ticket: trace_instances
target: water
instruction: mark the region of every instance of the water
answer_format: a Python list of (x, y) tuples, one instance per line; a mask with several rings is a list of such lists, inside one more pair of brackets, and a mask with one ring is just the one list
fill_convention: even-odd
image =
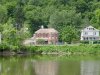
[(9, 56), (5, 57), (0, 57), (0, 75), (100, 75), (100, 56), (48, 56), (44, 55), (44, 56), (39, 55), (37, 56), (15, 56), (7, 57)]

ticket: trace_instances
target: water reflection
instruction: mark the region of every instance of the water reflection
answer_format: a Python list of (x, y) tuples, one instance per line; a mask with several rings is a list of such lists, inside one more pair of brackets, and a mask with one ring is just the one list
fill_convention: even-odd
[(0, 75), (1, 75), (1, 67), (2, 67), (0, 62)]
[(100, 61), (82, 61), (81, 64), (81, 75), (100, 75)]
[(21, 58), (23, 59), (19, 58), (17, 58), (11, 57), (13, 58), (5, 59), (2, 61), (2, 65), (3, 65), (1, 69), (2, 69), (2, 71), (1, 75), (35, 75), (33, 71), (34, 71), (33, 67), (32, 66), (32, 62), (31, 64), (30, 60), (25, 59)]
[(17, 57), (11, 57), (9, 58), (4, 58), (2, 61), (0, 58), (0, 75), (100, 75), (100, 60), (94, 60), (94, 59), (90, 61), (85, 60), (81, 59), (83, 60), (78, 60), (78, 62), (75, 58), (75, 60), (69, 59), (71, 60), (67, 60), (63, 59), (63, 61), (53, 60), (41, 60), (37, 59), (39, 60), (32, 58), (34, 57), (30, 58), (28, 58), (24, 57), (26, 58), (19, 57), (15, 58)]
[(58, 63), (53, 61), (38, 61), (34, 63), (34, 67), (35, 69), (36, 75), (57, 75), (58, 69)]
[(58, 75), (80, 75), (80, 62), (78, 61), (73, 61), (69, 60), (71, 61), (60, 62), (59, 65), (60, 65), (59, 68)]

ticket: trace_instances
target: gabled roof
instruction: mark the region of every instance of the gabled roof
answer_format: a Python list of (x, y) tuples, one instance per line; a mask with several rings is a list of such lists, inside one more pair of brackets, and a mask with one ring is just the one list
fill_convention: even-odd
[(58, 31), (53, 28), (42, 28), (38, 30), (34, 33), (58, 33)]
[(99, 31), (99, 30), (93, 27), (93, 26), (89, 26), (85, 28), (81, 31)]

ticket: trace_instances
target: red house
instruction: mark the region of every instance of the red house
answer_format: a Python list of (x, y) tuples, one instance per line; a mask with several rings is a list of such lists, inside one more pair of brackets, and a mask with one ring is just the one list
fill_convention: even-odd
[(42, 25), (41, 29), (37, 30), (34, 35), (35, 36), (33, 36), (36, 44), (37, 44), (37, 40), (41, 39), (45, 41), (45, 44), (57, 44), (58, 40), (58, 31), (53, 28), (44, 28)]

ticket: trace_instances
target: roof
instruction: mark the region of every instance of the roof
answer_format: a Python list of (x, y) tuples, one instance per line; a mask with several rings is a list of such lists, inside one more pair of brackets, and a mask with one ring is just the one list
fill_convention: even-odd
[(58, 33), (58, 31), (53, 28), (42, 28), (38, 30), (34, 33)]
[(89, 26), (85, 28), (81, 31), (99, 31), (99, 30), (93, 27), (93, 26)]

